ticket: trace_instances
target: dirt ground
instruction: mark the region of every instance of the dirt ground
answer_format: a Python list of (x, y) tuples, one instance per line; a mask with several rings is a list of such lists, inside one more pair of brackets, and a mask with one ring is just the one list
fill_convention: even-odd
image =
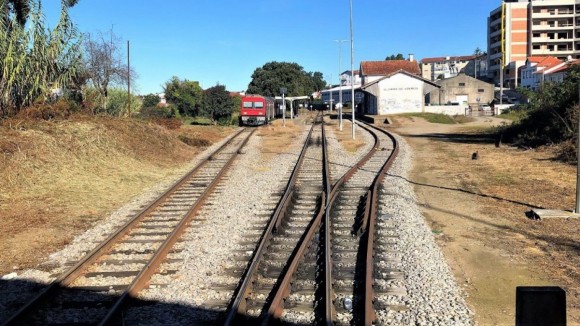
[[(575, 206), (576, 167), (554, 161), (553, 149), (524, 150), (504, 145), (496, 147), (493, 139), (479, 132), (503, 121), (496, 118), (477, 118), (471, 123), (447, 125), (430, 123), (415, 117), (395, 117), (390, 125), (380, 125), (404, 137), (414, 150), (414, 167), (408, 181), (413, 183), (419, 204), (458, 282), (466, 290), (468, 304), (475, 313), (475, 320), (480, 325), (513, 325), (515, 320), (515, 295), (517, 286), (559, 286), (566, 290), (568, 326), (580, 324), (579, 267), (580, 242), (579, 237), (580, 221), (576, 219), (558, 219), (532, 220), (525, 214), (535, 207), (570, 210)], [(472, 154), (478, 152), (478, 159), (472, 160)]]

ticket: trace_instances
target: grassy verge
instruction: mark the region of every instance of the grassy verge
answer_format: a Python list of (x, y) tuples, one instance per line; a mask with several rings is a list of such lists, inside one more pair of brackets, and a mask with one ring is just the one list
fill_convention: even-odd
[(457, 115), (451, 116), (443, 114), (427, 113), (406, 113), (401, 116), (410, 117), (415, 117), (422, 118), (432, 123), (447, 124), (452, 124), (465, 123), (473, 121), (473, 119), (469, 117)]

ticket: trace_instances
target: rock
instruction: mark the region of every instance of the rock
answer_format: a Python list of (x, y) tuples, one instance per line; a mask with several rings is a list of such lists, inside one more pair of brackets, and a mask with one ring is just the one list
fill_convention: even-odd
[(2, 280), (11, 280), (16, 278), (17, 277), (17, 273), (15, 272), (13, 273), (7, 274), (1, 277)]

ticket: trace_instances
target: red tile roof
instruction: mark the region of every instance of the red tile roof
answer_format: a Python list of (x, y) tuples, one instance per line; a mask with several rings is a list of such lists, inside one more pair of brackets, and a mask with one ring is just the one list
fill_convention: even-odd
[(411, 62), (406, 60), (386, 60), (384, 61), (362, 61), (360, 66), (361, 68), (361, 75), (388, 75), (398, 71), (403, 70), (409, 73), (418, 75), (421, 73), (418, 65), (416, 61)]
[(580, 64), (580, 60), (576, 60), (568, 63), (550, 72), (549, 74), (551, 74), (567, 70), (571, 65), (573, 65)]
[(563, 63), (563, 61), (554, 57), (548, 56), (549, 57), (544, 57), (542, 61), (538, 62), (536, 66), (538, 68), (542, 67), (543, 69), (538, 70), (534, 73), (536, 74), (540, 74), (547, 69), (548, 69), (557, 65)]
[(447, 57), (424, 58), (419, 62), (423, 63), (429, 63), (447, 61), (464, 61), (473, 60), (477, 57), (475, 55), (471, 55), (469, 56), (450, 56), (448, 60)]

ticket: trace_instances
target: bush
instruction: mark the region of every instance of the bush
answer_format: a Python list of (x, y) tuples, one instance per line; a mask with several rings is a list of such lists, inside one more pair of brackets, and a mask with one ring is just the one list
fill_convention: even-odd
[(139, 118), (142, 118), (147, 119), (156, 117), (161, 118), (171, 118), (172, 114), (171, 109), (167, 107), (149, 106), (147, 107), (142, 107), (138, 115)]
[(68, 119), (72, 113), (79, 110), (79, 107), (74, 102), (70, 102), (64, 99), (65, 98), (61, 98), (54, 103), (34, 103), (33, 106), (24, 109), (19, 112), (17, 116), (23, 118), (42, 120), (64, 119)]
[(194, 138), (187, 136), (183, 135), (179, 135), (178, 138), (180, 140), (186, 144), (193, 147), (206, 147), (211, 145), (211, 143), (209, 140), (202, 138)]
[(150, 119), (150, 121), (151, 121), (166, 128), (167, 129), (171, 130), (175, 130), (180, 128), (182, 123), (181, 120), (176, 119), (172, 118), (167, 118), (155, 117)]

